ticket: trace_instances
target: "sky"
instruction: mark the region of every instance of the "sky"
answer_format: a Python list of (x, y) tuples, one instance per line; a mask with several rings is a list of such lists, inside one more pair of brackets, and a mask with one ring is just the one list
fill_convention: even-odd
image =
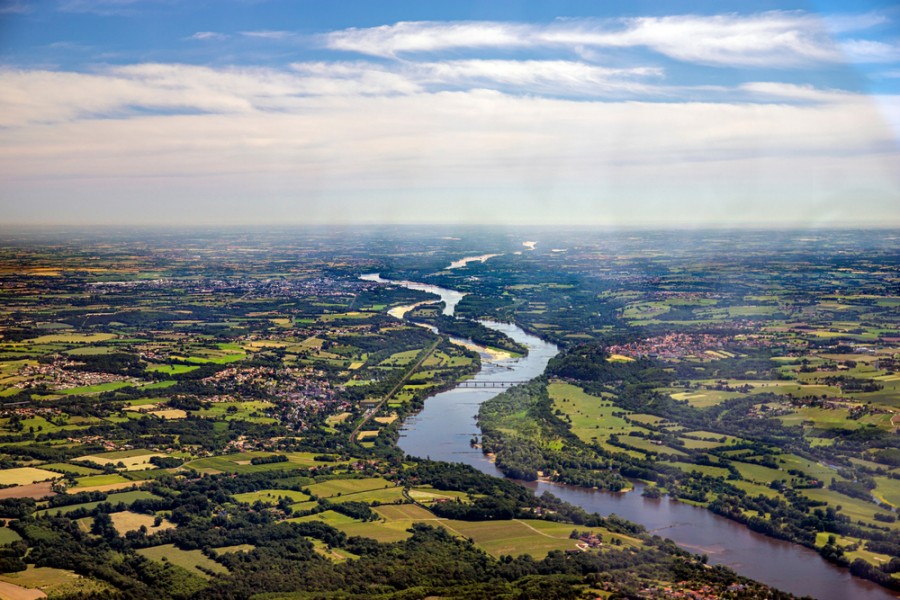
[(851, 2), (714, 1), (495, 1), (133, 0), (0, 0), (0, 225), (171, 225), (460, 224), (715, 227), (899, 227), (900, 221), (900, 3), (871, 0)]

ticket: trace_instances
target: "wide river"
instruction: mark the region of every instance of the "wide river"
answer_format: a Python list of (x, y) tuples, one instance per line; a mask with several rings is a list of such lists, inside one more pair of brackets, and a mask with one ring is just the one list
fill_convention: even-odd
[[(613, 493), (578, 487), (537, 482), (519, 482), (539, 494), (548, 491), (565, 501), (601, 515), (615, 514), (646, 527), (649, 531), (671, 539), (687, 550), (708, 555), (710, 563), (727, 565), (740, 574), (799, 596), (809, 595), (822, 600), (891, 600), (899, 596), (873, 583), (851, 576), (848, 570), (828, 563), (815, 552), (804, 547), (770, 538), (754, 532), (742, 525), (703, 509), (664, 498), (653, 500), (641, 497), (642, 484), (636, 483), (634, 492)], [(495, 388), (456, 388), (426, 399), (424, 410), (405, 420), (398, 446), (408, 455), (471, 465), (484, 473), (499, 477), (505, 477), (480, 451), (470, 446), (471, 437), (480, 434), (475, 418), (480, 404), (503, 391)], [(532, 335), (512, 324), (483, 321), (484, 325), (500, 331), (529, 348), (529, 354), (524, 358), (496, 360), (486, 353), (482, 353), (482, 368), (473, 380), (479, 382), (527, 380), (542, 375), (550, 359), (559, 352), (556, 346)], [(391, 282), (371, 273), (362, 277), (366, 280), (394, 284), (439, 295), (446, 303), (445, 314), (451, 315), (464, 294), (441, 287), (405, 281)]]

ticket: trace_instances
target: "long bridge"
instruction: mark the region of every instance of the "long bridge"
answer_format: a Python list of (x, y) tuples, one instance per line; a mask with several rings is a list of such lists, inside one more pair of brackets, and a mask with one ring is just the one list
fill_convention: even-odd
[(458, 383), (457, 388), (508, 388), (529, 382), (528, 380), (506, 381), (483, 381), (468, 380)]

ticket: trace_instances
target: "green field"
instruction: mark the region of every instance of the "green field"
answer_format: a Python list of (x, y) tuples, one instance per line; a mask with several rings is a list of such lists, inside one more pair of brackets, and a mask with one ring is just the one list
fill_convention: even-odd
[(314, 460), (316, 453), (300, 452), (284, 453), (288, 458), (287, 462), (270, 463), (257, 465), (252, 465), (251, 460), (255, 457), (271, 456), (275, 453), (255, 451), (204, 458), (188, 462), (184, 466), (202, 473), (219, 473), (223, 472), (240, 473), (246, 473), (284, 470), (298, 468), (307, 468), (315, 466), (344, 464), (344, 462), (333, 462), (325, 463)]
[(885, 477), (875, 477), (876, 484), (876, 488), (872, 493), (883, 502), (895, 507), (900, 506), (900, 482), (896, 479)]
[[(796, 469), (805, 473), (809, 477), (827, 483), (833, 478), (840, 480), (844, 480), (835, 469), (830, 468), (814, 460), (806, 459), (801, 456), (790, 454), (782, 454), (777, 457), (777, 461), (782, 464), (781, 468), (786, 471), (792, 469)], [(790, 477), (790, 474), (785, 473), (785, 477)]]
[(79, 475), (81, 476), (101, 473), (96, 469), (80, 465), (65, 463), (51, 463), (42, 465), (41, 468), (51, 470), (58, 471), (69, 474)]
[[(574, 527), (570, 524), (558, 524), (535, 520), (520, 520), (477, 522), (450, 520), (441, 520), (437, 522), (449, 531), (466, 538), (470, 538), (480, 547), (488, 553), (496, 557), (507, 555), (518, 556), (526, 553), (538, 560), (545, 558), (551, 551), (577, 550), (576, 541), (568, 536), (573, 529), (596, 531), (607, 540), (610, 532), (599, 528)], [(637, 546), (639, 541), (634, 540)]]
[(767, 485), (773, 481), (781, 479), (788, 479), (792, 476), (786, 472), (759, 465), (734, 461), (732, 464), (740, 473), (744, 479)]
[(587, 394), (579, 387), (566, 383), (555, 382), (548, 385), (548, 392), (552, 400), (553, 409), (562, 411), (571, 421), (571, 431), (584, 441), (589, 442), (594, 439), (605, 440), (612, 434), (617, 434), (621, 436), (631, 431), (648, 431), (643, 428), (630, 423), (623, 418), (613, 414), (628, 412), (613, 405), (610, 398), (601, 398)]
[(677, 468), (686, 473), (696, 471), (708, 476), (726, 478), (730, 472), (725, 468), (708, 465), (701, 465), (688, 463), (665, 461), (660, 461), (660, 464), (662, 464)]
[(745, 491), (751, 498), (760, 495), (770, 498), (780, 497), (779, 493), (766, 485), (755, 483), (748, 481), (741, 480), (737, 481), (730, 481), (729, 483), (740, 489)]
[(66, 351), (66, 354), (72, 356), (93, 356), (109, 354), (116, 352), (116, 348), (112, 346), (89, 346), (85, 347), (77, 347)]
[(404, 520), (361, 522), (334, 511), (324, 511), (326, 512), (288, 520), (294, 522), (318, 521), (325, 523), (342, 531), (349, 536), (356, 535), (373, 539), (385, 543), (405, 540), (412, 534), (406, 530), (412, 525), (413, 520)]
[[(150, 492), (137, 490), (133, 491), (109, 494), (104, 502), (116, 505), (121, 503), (127, 506), (140, 499), (153, 499), (158, 497)], [(35, 516), (47, 515), (66, 514), (73, 511), (81, 509), (91, 510), (102, 503), (98, 501), (51, 508), (40, 510), (35, 512)]]
[(187, 352), (188, 355), (172, 355), (171, 358), (195, 364), (226, 364), (242, 360), (247, 356), (246, 352), (239, 344), (225, 343), (220, 343), (216, 348), (202, 347), (198, 347), (190, 348)]
[(168, 375), (172, 375), (188, 373), (200, 368), (201, 367), (195, 365), (169, 364), (163, 365), (151, 365), (147, 367), (147, 371), (162, 373)]
[(339, 548), (332, 548), (322, 541), (314, 538), (308, 538), (313, 544), (315, 551), (325, 558), (337, 563), (343, 562), (349, 559), (354, 559), (359, 557), (343, 549)]
[(42, 344), (52, 344), (56, 343), (67, 344), (85, 344), (90, 343), (103, 342), (114, 339), (117, 335), (105, 333), (90, 333), (86, 334), (72, 333), (62, 333), (60, 334), (50, 334), (41, 336), (27, 340), (28, 343), (33, 345)]
[(237, 494), (233, 496), (236, 501), (251, 504), (258, 501), (267, 504), (276, 504), (282, 498), (288, 498), (294, 503), (306, 502), (310, 497), (302, 492), (291, 490), (266, 489), (257, 491)]
[(22, 539), (20, 535), (7, 527), (0, 527), (0, 546), (8, 544)]
[(623, 435), (618, 438), (620, 443), (634, 449), (647, 453), (667, 454), (677, 456), (688, 456), (685, 452), (668, 446), (659, 444), (649, 439), (627, 435)]
[(309, 491), (319, 497), (326, 498), (331, 498), (337, 496), (373, 490), (378, 490), (396, 487), (395, 484), (379, 477), (374, 478), (356, 479), (337, 479), (324, 482), (309, 486)]
[(124, 381), (115, 381), (111, 382), (93, 385), (58, 390), (59, 393), (70, 395), (81, 394), (97, 394), (104, 392), (111, 391), (135, 385), (133, 383)]
[(685, 401), (691, 406), (697, 408), (705, 408), (718, 405), (723, 401), (742, 396), (742, 394), (738, 392), (723, 391), (719, 390), (695, 389), (687, 391), (677, 388), (661, 388), (660, 392), (669, 394), (674, 400)]
[(704, 450), (721, 447), (723, 444), (716, 441), (706, 440), (699, 440), (690, 438), (682, 437), (681, 440), (683, 443), (685, 448), (692, 450), (700, 449)]
[(794, 411), (793, 413), (778, 418), (787, 426), (808, 424), (817, 429), (857, 429), (865, 426), (865, 421), (848, 419), (849, 411), (844, 409), (828, 409), (812, 407), (804, 407)]
[(370, 504), (386, 504), (406, 501), (403, 492), (403, 488), (399, 486), (395, 486), (387, 488), (371, 490), (353, 493), (343, 493), (342, 495), (329, 498), (330, 502), (339, 503), (352, 501), (363, 502)]
[(244, 402), (220, 402), (214, 403), (201, 410), (192, 412), (194, 415), (206, 418), (221, 419), (228, 421), (244, 421), (256, 423), (275, 423), (275, 418), (265, 416), (265, 410), (274, 406), (271, 402), (263, 401), (248, 401)]
[(217, 547), (213, 549), (217, 555), (228, 553), (241, 552), (249, 552), (255, 549), (255, 546), (251, 544), (239, 544), (230, 546)]
[(100, 475), (96, 475), (83, 477), (78, 478), (76, 488), (85, 487), (90, 487), (130, 482), (130, 480), (118, 474), (104, 474)]
[(413, 504), (401, 504), (397, 505), (380, 506), (373, 509), (380, 517), (387, 521), (396, 521), (400, 520), (421, 521), (436, 520), (437, 518), (433, 513), (423, 508)]
[[(850, 517), (853, 521), (862, 520), (867, 522), (878, 523), (874, 518), (874, 514), (880, 512), (886, 511), (872, 502), (868, 502), (841, 494), (833, 490), (825, 489), (804, 489), (801, 493), (812, 499), (827, 502), (829, 506), (834, 508), (841, 506), (841, 512)], [(885, 524), (892, 529), (900, 528), (900, 524), (897, 523)]]
[(157, 562), (167, 562), (183, 568), (196, 575), (206, 579), (212, 578), (206, 571), (216, 573), (228, 573), (225, 567), (204, 555), (201, 550), (192, 550), (188, 551), (182, 550), (171, 544), (138, 549), (139, 554)]

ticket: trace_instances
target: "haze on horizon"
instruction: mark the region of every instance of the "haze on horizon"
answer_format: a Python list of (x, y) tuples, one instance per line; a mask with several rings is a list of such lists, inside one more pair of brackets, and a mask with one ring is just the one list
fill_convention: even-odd
[(446, 224), (783, 227), (900, 226), (900, 10), (894, 2), (759, 2), (751, 9), (738, 2), (640, 2), (621, 7), (591, 2), (348, 2), (337, 5), (270, 0), (179, 3), (172, 0), (0, 0), (0, 225), (49, 224), (254, 225), (275, 224)]

